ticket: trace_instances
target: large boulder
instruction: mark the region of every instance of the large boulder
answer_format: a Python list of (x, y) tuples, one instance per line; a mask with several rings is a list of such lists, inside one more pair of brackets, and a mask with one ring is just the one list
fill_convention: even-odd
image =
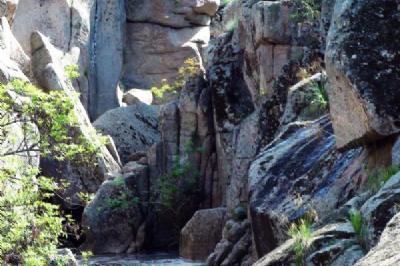
[(215, 246), (222, 237), (222, 231), (224, 226), (226, 213), (226, 208), (216, 208), (214, 209), (205, 209), (197, 211), (181, 231), (180, 242), (180, 256), (187, 259), (194, 260), (205, 260), (212, 251), (214, 250)]
[(346, 153), (338, 153), (335, 148), (335, 142), (330, 121), (326, 116), (314, 122), (296, 122), (288, 125), (286, 129), (272, 142), (263, 149), (252, 163), (249, 170), (249, 192), (250, 216), (255, 246), (258, 256), (265, 255), (286, 239), (286, 228), (289, 223), (296, 221), (311, 211), (316, 211), (320, 219), (328, 217), (330, 213), (350, 199), (357, 190), (365, 175), (359, 158), (361, 154), (361, 150), (353, 150)]
[(141, 152), (145, 152), (154, 144), (160, 140), (160, 134), (158, 130), (158, 114), (157, 107), (147, 105), (143, 103), (137, 103), (137, 104), (110, 110), (98, 118), (93, 124), (99, 131), (105, 135), (109, 135), (113, 138), (119, 154), (123, 163), (127, 163), (133, 154)]
[(383, 266), (400, 265), (400, 256), (399, 252), (400, 246), (400, 214), (396, 214), (387, 224), (376, 246), (371, 250), (361, 259), (354, 266), (369, 266), (378, 265)]
[(398, 17), (398, 2), (391, 0), (376, 1), (372, 0), (351, 0), (347, 1), (336, 1), (332, 22), (327, 39), (326, 62), (327, 73), (331, 80), (333, 87), (329, 92), (331, 112), (334, 129), (337, 137), (337, 147), (343, 148), (373, 141), (400, 131), (400, 125), (398, 119), (400, 108), (399, 104), (400, 92), (398, 88), (398, 81), (400, 77), (399, 55), (397, 42), (392, 41), (400, 38), (400, 21)]
[(82, 223), (86, 231), (86, 241), (83, 246), (83, 249), (88, 249), (97, 254), (112, 253), (117, 254), (127, 252), (131, 245), (136, 245), (136, 234), (145, 217), (148, 200), (148, 166), (139, 164), (133, 162), (124, 167), (120, 173), (110, 178), (102, 184), (95, 197), (84, 210)]

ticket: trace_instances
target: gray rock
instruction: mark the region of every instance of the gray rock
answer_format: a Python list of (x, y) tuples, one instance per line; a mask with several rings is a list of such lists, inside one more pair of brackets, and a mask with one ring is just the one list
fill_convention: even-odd
[(153, 95), (151, 91), (147, 90), (136, 89), (132, 89), (128, 91), (123, 95), (122, 101), (128, 105), (132, 105), (140, 102), (144, 103), (148, 105), (151, 105), (153, 101)]
[(366, 237), (367, 247), (370, 248), (374, 246), (378, 241), (379, 237), (382, 233), (390, 219), (398, 212), (398, 207), (397, 205), (400, 200), (400, 172), (390, 178), (377, 193), (365, 202), (361, 208), (361, 212), (363, 216), (365, 223), (364, 225), (366, 229)]
[(392, 164), (395, 165), (400, 165), (400, 137), (398, 137), (394, 144), (392, 148)]
[(97, 254), (113, 253), (116, 254), (127, 252), (132, 243), (136, 240), (136, 234), (145, 217), (146, 213), (147, 198), (149, 189), (148, 184), (148, 167), (143, 165), (135, 164), (131, 164), (128, 171), (125, 167), (125, 173), (117, 175), (103, 183), (93, 199), (85, 209), (83, 214), (82, 223), (86, 231), (87, 237), (82, 249), (88, 249)]
[(270, 251), (286, 239), (286, 227), (288, 223), (295, 221), (312, 209), (316, 211), (320, 219), (329, 216), (332, 211), (350, 199), (353, 195), (353, 191), (359, 188), (358, 182), (363, 181), (362, 166), (357, 159), (361, 154), (359, 150), (354, 150), (347, 153), (338, 153), (335, 148), (335, 142), (330, 122), (326, 117), (311, 123), (302, 123), (298, 122), (291, 124), (272, 142), (265, 147), (251, 164), (249, 173), (250, 214), (255, 245), (257, 253), (260, 257)]
[[(398, 48), (392, 40), (400, 38), (400, 30), (392, 30), (400, 28), (400, 21), (397, 16), (398, 2), (390, 0), (378, 1), (370, 0), (348, 0), (344, 1), (336, 1), (333, 17), (327, 40), (327, 47), (325, 59), (328, 75), (334, 87), (329, 92), (331, 101), (330, 105), (333, 124), (339, 149), (367, 143), (391, 135), (400, 131), (400, 125), (397, 118), (400, 110), (398, 103), (400, 95), (398, 88), (398, 81), (400, 77)], [(364, 53), (364, 51), (371, 51), (371, 47), (375, 48), (373, 52)]]
[(89, 52), (90, 59), (89, 74), (89, 99), (90, 103), (89, 108), (90, 117), (94, 120), (108, 110), (113, 109), (119, 106), (118, 97), (118, 85), (122, 72), (126, 16), (125, 13), (125, 5), (123, 0), (110, 0), (102, 1), (96, 0), (94, 6), (95, 8), (91, 9), (90, 47)]
[(222, 237), (222, 230), (225, 222), (226, 208), (216, 208), (214, 209), (205, 209), (197, 211), (181, 231), (180, 242), (180, 256), (186, 259), (195, 260), (205, 260), (214, 249), (216, 245)]
[(400, 246), (400, 214), (396, 214), (387, 224), (376, 246), (371, 250), (362, 258), (354, 266), (369, 266), (378, 265), (383, 266), (400, 265), (400, 256), (399, 252)]
[[(350, 223), (339, 223), (337, 224), (329, 224), (320, 229), (313, 232), (303, 259), (303, 265), (311, 266), (314, 265), (333, 265), (337, 266), (344, 265), (352, 265), (365, 254), (355, 239), (353, 229)], [(295, 241), (291, 238), (253, 264), (255, 266), (289, 265), (296, 265), (296, 260), (294, 252), (294, 247)]]
[(74, 112), (78, 121), (78, 126), (71, 131), (71, 137), (82, 136), (89, 142), (99, 149), (96, 155), (93, 159), (96, 162), (89, 166), (69, 161), (58, 161), (51, 157), (41, 158), (41, 170), (44, 175), (53, 177), (57, 180), (65, 180), (69, 182), (69, 186), (61, 194), (65, 202), (66, 208), (76, 204), (81, 205), (82, 201), (78, 195), (79, 192), (92, 193), (96, 192), (98, 188), (109, 172), (118, 171), (120, 167), (107, 149), (100, 141), (94, 133), (95, 130), (91, 124), (85, 110), (80, 101), (77, 101), (71, 84), (66, 81), (60, 57), (58, 51), (49, 41), (45, 36), (38, 32), (33, 32), (31, 39), (31, 45), (35, 51), (32, 55), (32, 67), (34, 76), (40, 87), (46, 90), (64, 90), (74, 103)]
[(210, 19), (217, 11), (220, 1), (218, 0), (195, 0), (185, 1), (163, 0), (148, 1), (144, 0), (127, 0), (127, 17), (130, 22), (145, 22), (175, 28), (192, 27), (192, 25), (203, 25), (201, 26), (209, 25)]
[(137, 104), (125, 107), (122, 107), (108, 111), (96, 120), (93, 124), (101, 133), (111, 136), (114, 141), (122, 162), (127, 163), (131, 155), (138, 152), (146, 152), (152, 145), (160, 140), (160, 134), (158, 130), (158, 117), (157, 107), (147, 105), (143, 103), (137, 103)]

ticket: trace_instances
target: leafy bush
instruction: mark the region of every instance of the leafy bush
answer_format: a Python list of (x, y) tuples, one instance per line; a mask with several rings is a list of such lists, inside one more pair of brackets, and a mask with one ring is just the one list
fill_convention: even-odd
[(311, 219), (305, 218), (300, 220), (298, 223), (294, 223), (289, 227), (288, 234), (294, 241), (293, 247), (293, 251), (295, 256), (296, 265), (304, 265), (304, 259), (308, 249), (309, 249), (313, 235), (312, 228), (311, 229), (312, 224)]
[(385, 168), (380, 168), (371, 172), (368, 176), (367, 180), (365, 185), (367, 189), (374, 193), (376, 193), (391, 177), (400, 171), (400, 166), (396, 165), (392, 165)]
[(68, 79), (72, 81), (73, 80), (78, 79), (80, 76), (79, 70), (79, 66), (74, 64), (73, 65), (69, 65), (65, 66), (64, 70)]
[(318, 0), (291, 0), (292, 6), (292, 10), (290, 14), (290, 19), (295, 22), (297, 23), (301, 23), (307, 21), (312, 21), (316, 19), (320, 16), (320, 5)]
[(310, 103), (309, 104), (303, 111), (303, 116), (307, 117), (308, 118), (317, 118), (322, 115), (327, 111), (329, 104), (329, 99), (324, 84), (320, 82), (312, 82), (311, 87), (312, 92), (311, 93), (308, 97), (310, 97), (306, 100)]
[[(59, 237), (65, 236), (63, 229), (63, 223), (67, 219), (60, 216), (59, 207), (50, 203), (49, 199), (53, 197), (55, 192), (59, 187), (52, 179), (39, 176), (40, 170), (28, 163), (32, 158), (26, 155), (38, 152), (43, 156), (50, 156), (59, 160), (68, 160), (83, 159), (96, 153), (96, 147), (86, 141), (82, 136), (75, 135), (73, 139), (69, 133), (77, 124), (77, 118), (74, 111), (74, 100), (62, 91), (53, 91), (46, 93), (25, 81), (15, 80), (9, 84), (0, 86), (0, 228), (0, 257), (5, 264), (36, 266), (47, 265), (49, 261), (56, 257), (56, 250)], [(16, 137), (16, 127), (21, 131), (21, 136)], [(40, 137), (35, 129), (39, 129)]]
[(140, 200), (134, 193), (134, 192), (127, 187), (123, 178), (121, 177), (117, 177), (112, 181), (112, 185), (118, 188), (118, 193), (107, 199), (106, 200), (106, 207), (110, 209), (126, 210), (133, 206), (138, 205)]
[(165, 94), (177, 94), (183, 87), (185, 83), (188, 78), (196, 76), (200, 73), (200, 65), (199, 61), (195, 58), (189, 58), (184, 61), (183, 66), (179, 68), (178, 73), (176, 80), (172, 83), (170, 83), (165, 79), (161, 81), (161, 87), (152, 87), (151, 90), (155, 98), (159, 100), (164, 100)]
[(187, 201), (190, 195), (194, 194), (196, 189), (196, 179), (198, 175), (197, 171), (190, 160), (191, 157), (196, 153), (201, 153), (203, 149), (194, 147), (193, 141), (188, 141), (185, 145), (185, 153), (183, 157), (175, 156), (171, 172), (168, 174), (160, 177), (155, 185), (155, 195), (152, 196), (156, 199), (156, 205), (164, 207), (171, 210), (175, 207), (174, 212), (179, 212), (179, 207), (182, 207)]

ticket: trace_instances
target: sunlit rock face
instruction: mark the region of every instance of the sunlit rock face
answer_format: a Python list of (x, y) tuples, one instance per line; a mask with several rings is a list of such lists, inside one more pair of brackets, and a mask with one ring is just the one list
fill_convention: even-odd
[(384, 1), (362, 0), (355, 0), (351, 1), (337, 1), (334, 9), (334, 13), (327, 41), (326, 60), (327, 73), (334, 87), (330, 90), (331, 110), (338, 148), (343, 148), (368, 143), (400, 131), (400, 125), (397, 118), (400, 110), (399, 102), (400, 96), (398, 81), (400, 77), (399, 61), (400, 63), (399, 47), (397, 41), (400, 37), (400, 21), (398, 15), (398, 2), (389, 0)]
[(126, 6), (127, 17), (126, 34), (126, 40), (122, 81), (126, 88), (132, 88), (147, 89), (160, 84), (163, 78), (170, 82), (176, 78), (178, 69), (182, 66), (185, 60), (189, 58), (195, 58), (201, 62), (203, 50), (205, 49), (209, 41), (210, 35), (210, 30), (209, 25), (211, 20), (211, 16), (216, 13), (219, 5), (219, 0), (196, 1), (192, 0), (179, 1), (169, 0), (158, 0), (154, 1), (138, 0), (128, 0)]

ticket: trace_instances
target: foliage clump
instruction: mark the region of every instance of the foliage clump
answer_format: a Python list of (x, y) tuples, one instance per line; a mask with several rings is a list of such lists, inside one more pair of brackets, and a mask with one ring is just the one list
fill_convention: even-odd
[(303, 114), (305, 117), (310, 118), (316, 118), (326, 113), (329, 106), (329, 100), (327, 92), (325, 86), (322, 82), (315, 82), (315, 81), (310, 84), (311, 92), (307, 97), (308, 106), (304, 109)]
[(362, 247), (365, 242), (365, 238), (366, 234), (362, 213), (360, 211), (356, 210), (351, 210), (349, 213), (349, 220), (352, 225), (353, 228), (359, 242)]
[(35, 154), (40, 153), (41, 156), (50, 156), (58, 160), (70, 160), (83, 159), (95, 152), (96, 148), (74, 130), (75, 135), (70, 134), (78, 125), (77, 118), (74, 109), (74, 100), (65, 91), (53, 91), (46, 93), (28, 82), (15, 80), (6, 85), (0, 85), (0, 246), (0, 258), (6, 264), (34, 266), (48, 265), (49, 261), (60, 261), (60, 257), (55, 254), (59, 237), (65, 236), (63, 223), (67, 222), (67, 218), (61, 217), (59, 207), (49, 202), (59, 186), (53, 179), (40, 176), (40, 172), (35, 161)]
[(319, 18), (320, 14), (320, 4), (318, 0), (291, 0), (290, 2), (292, 5), (292, 9), (290, 15), (290, 19), (294, 22), (296, 23), (311, 22)]
[(135, 193), (126, 186), (125, 181), (123, 177), (116, 177), (112, 182), (111, 184), (118, 190), (117, 194), (112, 196), (112, 197), (106, 199), (106, 204), (107, 208), (111, 209), (126, 210), (132, 207), (132, 206), (136, 206), (140, 203), (140, 199), (135, 194)]
[(176, 79), (173, 83), (168, 83), (167, 79), (163, 79), (160, 86), (158, 87), (155, 86), (151, 88), (151, 90), (155, 98), (159, 100), (163, 100), (166, 94), (170, 94), (174, 95), (178, 93), (182, 89), (185, 84), (186, 80), (197, 75), (201, 73), (200, 62), (195, 58), (189, 58), (184, 61), (183, 66), (178, 69), (178, 75)]
[(198, 173), (190, 159), (196, 153), (202, 152), (202, 148), (196, 148), (191, 140), (185, 144), (184, 153), (185, 153), (183, 157), (175, 156), (172, 169), (169, 173), (159, 178), (156, 183), (153, 196), (156, 200), (154, 203), (159, 206), (172, 210), (176, 213), (178, 213), (181, 207), (185, 205), (190, 196), (196, 193), (196, 178), (198, 177)]
[(380, 168), (373, 171), (369, 174), (365, 185), (367, 190), (372, 191), (370, 192), (376, 193), (391, 177), (400, 171), (400, 166), (398, 165), (391, 165), (385, 168)]

